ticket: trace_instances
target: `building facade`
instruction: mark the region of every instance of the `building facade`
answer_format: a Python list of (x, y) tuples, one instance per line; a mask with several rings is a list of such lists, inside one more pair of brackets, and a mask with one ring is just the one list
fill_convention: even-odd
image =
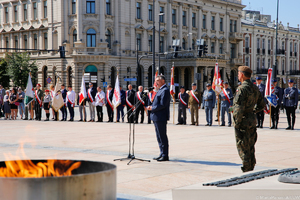
[[(175, 67), (175, 85), (184, 85), (187, 89), (191, 89), (191, 83), (195, 81), (202, 92), (206, 83), (212, 81), (214, 67), (217, 57), (223, 80), (226, 80), (226, 72), (233, 82), (237, 82), (237, 67), (243, 64), (243, 38), (241, 23), (241, 12), (244, 7), (239, 0), (202, 0), (191, 2), (180, 0), (155, 0), (154, 5), (152, 0), (55, 0), (1, 0), (0, 5), (0, 35), (2, 48), (15, 48), (19, 50), (0, 50), (3, 57), (7, 51), (27, 51), (38, 66), (38, 79), (44, 88), (48, 88), (52, 84), (59, 78), (67, 85), (72, 85), (75, 91), (79, 91), (83, 74), (86, 82), (93, 82), (95, 86), (102, 86), (104, 82), (114, 85), (116, 75), (119, 74), (121, 86), (125, 87), (130, 84), (148, 87), (152, 86), (152, 45), (155, 41), (156, 67), (160, 66), (160, 72), (168, 77), (166, 82), (170, 82), (170, 73), (173, 62)], [(208, 54), (199, 58), (196, 43), (197, 39), (203, 39), (208, 47)], [(179, 40), (179, 55), (174, 58), (174, 52), (173, 40)], [(59, 46), (64, 46), (66, 51), (66, 57), (60, 59)], [(136, 78), (136, 82), (125, 81), (125, 78)], [(137, 57), (142, 57), (139, 67), (137, 67)], [(52, 78), (53, 83), (47, 84), (47, 77)], [(155, 26), (155, 37), (151, 33)], [(161, 53), (159, 61), (157, 56)]]
[[(257, 20), (255, 15), (251, 18), (246, 18), (242, 19), (242, 31), (244, 35), (244, 45), (243, 56), (245, 65), (249, 66), (253, 71), (255, 76), (260, 76), (266, 81), (268, 68), (274, 66), (276, 59), (275, 55), (276, 51), (276, 25), (275, 21), (269, 21), (267, 17), (261, 20)], [(290, 27), (288, 23), (285, 27), (281, 22), (278, 24), (277, 53), (277, 76), (282, 87), (287, 87), (287, 81), (290, 77), (295, 80), (296, 85), (299, 89), (300, 83), (299, 81), (300, 77), (300, 62), (299, 64), (300, 57), (299, 53), (300, 39), (300, 31), (299, 24), (297, 28)]]

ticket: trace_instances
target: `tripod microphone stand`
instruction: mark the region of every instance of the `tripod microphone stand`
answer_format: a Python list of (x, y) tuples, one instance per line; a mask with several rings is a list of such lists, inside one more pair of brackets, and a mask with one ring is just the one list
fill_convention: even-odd
[[(114, 159), (114, 161), (119, 161), (128, 160), (130, 161), (126, 164), (128, 165), (134, 160), (145, 161), (150, 162), (150, 160), (148, 160), (137, 158), (135, 157), (134, 152), (135, 134), (135, 118), (134, 121), (133, 119), (132, 131), (131, 130), (131, 123), (132, 125), (130, 118), (134, 116), (134, 119), (136, 115), (136, 110), (138, 109), (133, 109), (139, 107), (141, 103), (141, 101), (139, 101), (123, 116), (123, 120), (126, 115), (130, 116), (128, 117), (129, 121), (129, 152), (127, 157), (126, 158)], [(131, 141), (131, 132), (132, 132), (132, 142)], [(129, 113), (131, 110), (132, 112), (130, 115), (129, 114)]]

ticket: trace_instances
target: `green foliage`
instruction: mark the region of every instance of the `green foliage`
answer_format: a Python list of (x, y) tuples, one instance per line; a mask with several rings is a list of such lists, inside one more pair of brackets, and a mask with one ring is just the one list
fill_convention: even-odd
[(9, 86), (9, 81), (10, 81), (8, 73), (8, 65), (5, 59), (1, 59), (0, 62), (0, 83), (4, 88), (8, 88)]
[(23, 88), (26, 88), (28, 77), (29, 72), (31, 72), (31, 74), (32, 82), (35, 83), (37, 79), (36, 73), (37, 74), (38, 69), (35, 61), (31, 62), (30, 57), (27, 53), (13, 53), (11, 54), (6, 54), (6, 59), (8, 66), (8, 73), (12, 80), (14, 86), (19, 86)]

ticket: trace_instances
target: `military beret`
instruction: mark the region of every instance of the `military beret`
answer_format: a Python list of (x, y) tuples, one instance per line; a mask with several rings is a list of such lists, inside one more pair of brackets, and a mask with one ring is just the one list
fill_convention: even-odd
[(257, 76), (256, 79), (257, 80), (262, 80), (262, 78)]
[(184, 86), (180, 86), (180, 89), (185, 89), (185, 87)]
[(227, 80), (226, 82), (225, 80), (224, 84), (228, 84)]
[(212, 84), (208, 83), (207, 82), (206, 87), (211, 86), (211, 85)]
[(240, 66), (238, 69), (238, 71), (244, 72), (248, 72), (248, 73), (252, 74), (252, 70), (247, 66)]
[(294, 83), (294, 80), (293, 79), (289, 79), (288, 82), (290, 83)]
[(192, 86), (196, 86), (197, 84), (196, 83), (192, 83)]
[(45, 92), (49, 92), (48, 88), (46, 91), (45, 89)]
[(277, 82), (277, 79), (273, 79), (275, 80), (272, 80), (272, 82)]

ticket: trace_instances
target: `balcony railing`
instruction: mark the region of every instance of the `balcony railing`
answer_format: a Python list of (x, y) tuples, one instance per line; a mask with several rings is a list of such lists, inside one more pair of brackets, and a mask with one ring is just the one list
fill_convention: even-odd
[(245, 38), (243, 38), (243, 33), (231, 32), (229, 36), (230, 41), (241, 41)]
[(293, 75), (300, 75), (300, 70), (290, 70), (290, 73), (288, 74)]
[(268, 73), (268, 69), (257, 68), (256, 73), (257, 74), (267, 74)]
[(243, 65), (243, 59), (241, 58), (230, 58), (230, 64), (237, 65)]

